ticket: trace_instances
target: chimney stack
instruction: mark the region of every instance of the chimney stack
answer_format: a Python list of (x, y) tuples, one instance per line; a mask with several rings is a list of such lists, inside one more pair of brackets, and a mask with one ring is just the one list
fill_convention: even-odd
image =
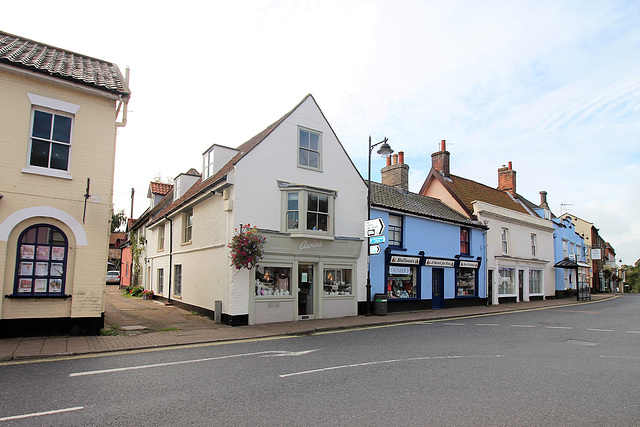
[(440, 146), (440, 151), (436, 152), (431, 155), (432, 159), (432, 167), (436, 170), (440, 172), (444, 177), (450, 177), (450, 153), (446, 149), (446, 141), (442, 139)]
[(545, 191), (540, 191), (540, 207), (546, 209), (546, 210), (550, 210), (550, 209), (547, 202), (547, 192)]
[(511, 161), (509, 161), (507, 167), (504, 166), (498, 169), (498, 190), (508, 192), (514, 197), (517, 197), (516, 190), (516, 174), (515, 170), (513, 170)]
[(400, 151), (398, 154), (394, 154), (387, 159), (387, 166), (381, 169), (382, 184), (402, 189), (408, 191), (408, 177), (409, 165), (404, 163), (404, 152)]

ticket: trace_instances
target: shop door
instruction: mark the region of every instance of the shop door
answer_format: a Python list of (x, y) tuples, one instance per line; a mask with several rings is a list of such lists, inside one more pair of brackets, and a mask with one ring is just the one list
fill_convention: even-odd
[(522, 302), (523, 300), (523, 296), (524, 276), (524, 272), (523, 270), (519, 270), (518, 273), (519, 293), (519, 301)]
[(432, 268), (432, 309), (440, 309), (444, 308), (444, 269), (438, 268)]
[(314, 317), (314, 266), (310, 264), (299, 264), (298, 271), (298, 316), (302, 319), (310, 319)]
[(493, 270), (488, 270), (487, 287), (487, 305), (491, 305), (492, 303), (492, 291), (493, 285), (492, 287), (493, 281)]

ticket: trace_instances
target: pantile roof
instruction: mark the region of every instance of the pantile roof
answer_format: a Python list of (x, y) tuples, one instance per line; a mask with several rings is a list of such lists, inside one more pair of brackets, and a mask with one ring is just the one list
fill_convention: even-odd
[(173, 190), (173, 185), (159, 182), (151, 182), (150, 185), (151, 193), (153, 194), (157, 194), (164, 195)]
[(117, 65), (113, 63), (72, 52), (1, 31), (0, 32), (0, 62), (44, 74), (72, 81), (77, 83), (113, 93), (126, 97), (130, 96), (130, 91)]
[(474, 181), (454, 175), (450, 175), (451, 181), (446, 180), (451, 188), (466, 205), (469, 210), (473, 212), (472, 202), (476, 200), (488, 203), (495, 206), (501, 207), (529, 215), (531, 214), (517, 201), (512, 198), (507, 192), (496, 189)]
[(110, 244), (115, 244), (119, 242), (117, 241), (123, 241), (127, 239), (127, 233), (123, 232), (112, 232), (110, 235)]
[(435, 219), (477, 227), (485, 228), (482, 224), (477, 221), (471, 220), (448, 206), (438, 199), (421, 195), (404, 190), (374, 182), (371, 182), (371, 202), (372, 206), (382, 207)]

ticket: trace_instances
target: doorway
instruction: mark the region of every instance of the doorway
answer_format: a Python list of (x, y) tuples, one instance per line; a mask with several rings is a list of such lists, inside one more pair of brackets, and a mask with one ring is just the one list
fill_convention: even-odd
[(298, 316), (302, 319), (310, 319), (314, 317), (314, 266), (311, 264), (299, 264), (298, 269)]
[(444, 269), (440, 268), (432, 268), (432, 309), (440, 309), (444, 308)]
[(523, 294), (524, 284), (524, 270), (519, 270), (518, 273), (519, 294), (519, 302), (522, 302), (523, 300), (524, 292)]

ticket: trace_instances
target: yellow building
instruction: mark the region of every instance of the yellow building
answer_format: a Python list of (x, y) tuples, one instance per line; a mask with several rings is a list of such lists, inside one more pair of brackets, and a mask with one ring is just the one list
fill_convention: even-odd
[(103, 325), (105, 280), (108, 252), (115, 153), (116, 129), (126, 123), (126, 107), (130, 94), (127, 82), (116, 64), (64, 50), (0, 31), (0, 290), (0, 335), (65, 333), (82, 334), (97, 333)]

